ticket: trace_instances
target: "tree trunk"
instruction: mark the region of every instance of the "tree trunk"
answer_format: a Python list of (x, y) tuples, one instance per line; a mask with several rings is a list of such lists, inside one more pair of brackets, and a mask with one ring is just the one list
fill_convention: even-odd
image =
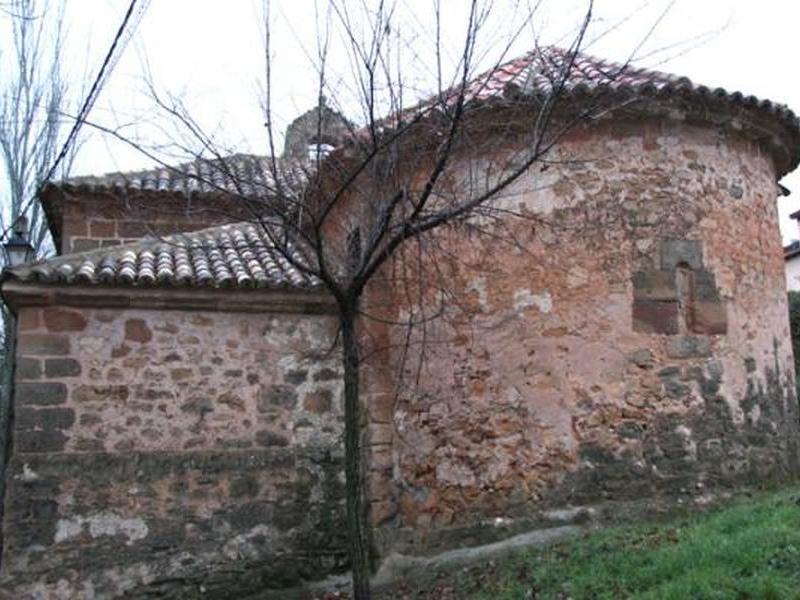
[(360, 359), (359, 346), (355, 330), (356, 306), (343, 307), (340, 313), (344, 378), (345, 428), (345, 461), (347, 521), (352, 574), (353, 596), (356, 600), (367, 600), (371, 597), (370, 584), (369, 537), (367, 533), (368, 526), (363, 481), (361, 447), (361, 410), (359, 392)]

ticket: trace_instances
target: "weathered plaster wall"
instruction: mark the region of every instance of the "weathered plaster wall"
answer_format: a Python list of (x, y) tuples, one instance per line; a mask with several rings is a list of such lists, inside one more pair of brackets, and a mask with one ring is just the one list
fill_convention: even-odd
[(235, 597), (249, 590), (288, 585), (302, 578), (313, 579), (343, 567), (340, 434), (341, 389), (338, 354), (330, 350), (335, 341), (335, 322), (330, 316), (298, 314), (240, 314), (170, 310), (84, 310), (53, 306), (21, 309), (14, 407), (13, 453), (9, 470), (4, 519), (3, 577), (5, 589), (14, 590), (15, 597), (108, 597), (143, 586), (164, 591), (202, 589), (213, 597)]
[[(772, 161), (755, 146), (716, 130), (674, 122), (622, 123), (578, 130), (563, 143), (546, 170), (537, 168), (503, 195), (501, 206), (531, 216), (479, 234), (451, 228), (439, 241), (448, 250), (437, 257), (437, 269), (447, 274), (448, 307), (443, 318), (427, 323), (407, 347), (401, 330), (392, 341), (410, 354), (390, 429), (395, 506), (380, 513), (388, 532), (385, 546), (418, 551), (481, 539), (480, 524), (489, 524), (484, 539), (493, 535), (495, 519), (535, 519), (538, 510), (661, 496), (704, 502), (721, 486), (782, 477), (798, 473), (798, 413), (788, 329), (784, 273), (775, 202), (776, 188)], [(416, 360), (424, 346), (422, 369)]]
[(786, 260), (785, 261), (785, 273), (787, 290), (792, 291), (800, 291), (800, 255), (798, 255)]

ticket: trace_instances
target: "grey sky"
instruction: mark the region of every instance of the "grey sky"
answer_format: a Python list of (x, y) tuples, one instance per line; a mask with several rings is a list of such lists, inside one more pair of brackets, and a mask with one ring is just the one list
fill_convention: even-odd
[[(205, 128), (216, 131), (225, 145), (258, 153), (267, 151), (258, 91), (264, 69), (260, 0), (152, 0), (146, 15), (93, 110), (92, 119), (109, 126), (131, 122), (123, 131), (129, 136), (170, 138), (172, 131), (154, 132), (152, 105), (144, 90), (143, 73), (146, 62), (158, 88), (180, 94)], [(592, 38), (615, 24), (619, 24), (588, 49), (593, 54), (622, 61), (629, 57), (652, 25), (659, 24), (644, 45), (638, 48), (636, 64), (685, 75), (694, 81), (775, 100), (800, 111), (800, 82), (794, 62), (800, 54), (800, 39), (795, 30), (800, 14), (800, 4), (784, 0), (676, 0), (662, 21), (657, 18), (671, 3), (665, 0), (597, 0)], [(309, 52), (313, 52), (318, 23), (313, 0), (273, 0), (274, 108), (280, 131), (293, 117), (314, 105), (317, 81)], [(72, 39), (71, 54), (77, 67), (88, 63), (94, 71), (128, 4), (128, 0), (70, 0), (68, 14)], [(127, 146), (88, 130), (73, 173), (89, 174), (148, 167), (152, 162)], [(415, 57), (409, 48), (404, 58), (415, 75), (408, 83), (422, 92), (430, 80), (425, 73), (424, 45), (431, 39), (432, 0), (403, 0), (405, 37), (411, 46), (424, 48)], [(566, 42), (586, 4), (577, 0), (545, 0), (536, 20), (538, 34), (543, 43)], [(445, 46), (456, 56), (467, 0), (441, 0), (446, 17), (443, 34)], [(795, 193), (778, 201), (784, 240), (799, 236), (787, 215), (800, 207), (800, 175), (794, 173), (782, 182)], [(497, 12), (486, 32), (501, 41), (513, 19), (512, 1), (495, 0)], [(347, 58), (338, 51), (331, 58), (330, 73), (347, 75)], [(532, 45), (532, 33), (526, 30), (511, 54), (520, 53)], [(342, 90), (341, 103), (348, 107), (346, 90)]]

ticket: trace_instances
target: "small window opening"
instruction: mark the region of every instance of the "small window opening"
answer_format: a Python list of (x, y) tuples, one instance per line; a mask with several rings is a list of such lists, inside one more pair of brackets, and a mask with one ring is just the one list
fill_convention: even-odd
[(676, 289), (678, 304), (678, 327), (680, 333), (685, 333), (692, 330), (693, 321), (692, 317), (694, 308), (694, 274), (690, 266), (684, 262), (680, 262), (676, 268)]
[(333, 151), (334, 147), (333, 145), (325, 143), (314, 144), (308, 144), (308, 159), (311, 160), (323, 159), (327, 156)]

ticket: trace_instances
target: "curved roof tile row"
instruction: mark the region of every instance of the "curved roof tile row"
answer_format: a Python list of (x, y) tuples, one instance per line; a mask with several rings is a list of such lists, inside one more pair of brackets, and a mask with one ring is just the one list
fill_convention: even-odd
[(194, 193), (208, 193), (238, 194), (244, 196), (272, 196), (282, 187), (284, 192), (301, 189), (307, 179), (307, 171), (304, 164), (294, 160), (276, 159), (275, 163), (267, 157), (244, 154), (236, 154), (220, 159), (199, 159), (172, 167), (163, 166), (154, 169), (131, 172), (118, 172), (95, 176), (83, 176), (70, 178), (53, 184), (68, 191), (89, 192), (127, 190), (180, 193), (188, 196)]
[(278, 251), (264, 228), (248, 223), (238, 223), (124, 245), (63, 256), (6, 271), (4, 278), (31, 283), (126, 286), (152, 286), (156, 285), (224, 288), (228, 287), (251, 288), (290, 288), (311, 289), (320, 287), (320, 281), (304, 272), (303, 266), (308, 264), (298, 249), (290, 244), (288, 257)]

